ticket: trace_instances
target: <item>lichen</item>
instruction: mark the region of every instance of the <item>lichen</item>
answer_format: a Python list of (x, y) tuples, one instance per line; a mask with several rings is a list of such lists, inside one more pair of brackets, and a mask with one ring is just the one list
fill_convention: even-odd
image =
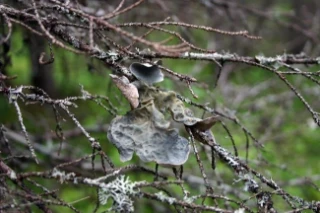
[[(185, 163), (188, 158), (190, 150), (189, 141), (185, 138), (179, 135), (178, 130), (170, 128), (172, 121), (180, 123), (191, 129), (198, 129), (200, 132), (209, 130), (216, 121), (216, 117), (212, 117), (205, 119), (195, 118), (191, 110), (185, 107), (183, 102), (178, 98), (176, 93), (172, 91), (165, 91), (150, 85), (161, 79), (161, 73), (157, 65), (148, 65), (137, 63), (130, 65), (130, 70), (135, 77), (139, 80), (138, 83), (131, 83), (127, 80), (127, 86), (132, 84), (138, 91), (138, 101), (126, 115), (114, 117), (109, 126), (107, 135), (110, 142), (116, 146), (119, 152), (121, 161), (128, 161), (132, 159), (134, 153), (136, 153), (142, 161), (149, 162), (153, 162), (164, 165), (181, 165)], [(153, 74), (146, 74), (147, 71), (153, 72)], [(126, 97), (126, 93), (121, 90)]]
[(118, 116), (112, 121), (108, 130), (108, 139), (118, 148), (120, 155), (120, 161), (127, 161), (131, 159), (135, 151), (142, 161), (148, 162), (153, 161), (159, 164), (182, 165), (187, 160), (190, 150), (189, 145), (187, 140), (178, 134), (177, 130), (169, 128), (170, 122), (166, 121), (163, 114), (155, 107), (153, 103), (149, 103), (149, 104), (138, 108), (129, 112), (124, 116)]
[(113, 181), (109, 183), (104, 185), (104, 187), (99, 188), (99, 201), (101, 205), (103, 205), (107, 204), (109, 198), (113, 199), (113, 205), (111, 210), (117, 212), (133, 212), (134, 210), (133, 200), (129, 197), (138, 193), (138, 191), (134, 190), (135, 184), (135, 183), (130, 181), (128, 177), (126, 179), (123, 175), (119, 177), (118, 177)]
[(155, 194), (159, 200), (163, 202), (168, 202), (171, 206), (175, 201), (176, 203), (176, 198), (170, 197), (169, 197), (166, 195), (161, 191)]
[(65, 171), (61, 171), (55, 168), (53, 169), (51, 174), (53, 178), (58, 178), (61, 184), (68, 180), (75, 178), (76, 174), (75, 176), (75, 173), (67, 173), (66, 175)]
[(164, 77), (163, 73), (161, 71), (158, 66), (159, 65), (154, 64), (144, 63), (139, 63), (135, 62), (137, 63), (132, 63), (129, 68), (129, 69), (134, 76), (139, 80), (148, 84), (149, 85), (163, 81)]

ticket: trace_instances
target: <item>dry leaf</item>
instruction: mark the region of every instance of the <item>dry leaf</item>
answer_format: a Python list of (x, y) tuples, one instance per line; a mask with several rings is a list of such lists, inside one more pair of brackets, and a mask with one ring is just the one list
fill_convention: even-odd
[(129, 102), (131, 106), (133, 109), (138, 107), (139, 103), (139, 95), (138, 90), (136, 87), (136, 86), (129, 82), (129, 81), (125, 76), (121, 76), (121, 77), (111, 74), (110, 75), (110, 76), (116, 85)]

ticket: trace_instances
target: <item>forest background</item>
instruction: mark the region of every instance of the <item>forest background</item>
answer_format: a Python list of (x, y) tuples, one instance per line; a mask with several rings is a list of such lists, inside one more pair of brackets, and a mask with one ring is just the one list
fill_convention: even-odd
[[(189, 210), (200, 212), (276, 212), (320, 212), (319, 120), (320, 100), (320, 45), (320, 2), (316, 0), (262, 0), (258, 1), (188, 0), (91, 1), (81, 0), (60, 1), (56, 0), (1, 0), (0, 5), (0, 73), (0, 212), (62, 212), (83, 212), (128, 211), (143, 212), (185, 212)], [(182, 136), (189, 140), (191, 149), (188, 159), (182, 167), (172, 168), (160, 165), (156, 173), (154, 162), (143, 162), (135, 155), (131, 161), (121, 162), (117, 148), (107, 139), (107, 132), (111, 120), (132, 110), (128, 101), (117, 87), (109, 74), (128, 77), (131, 82), (134, 78), (128, 68), (133, 62), (154, 62), (159, 59), (163, 60), (160, 66), (165, 77), (163, 82), (155, 84), (161, 89), (175, 92), (198, 119), (217, 115), (220, 119), (211, 129), (218, 145), (213, 147), (197, 142), (183, 125), (172, 122)], [(212, 155), (215, 156), (216, 166), (212, 169)], [(80, 183), (75, 185), (75, 177), (79, 178)], [(224, 151), (219, 153), (219, 146)], [(126, 187), (116, 188), (122, 184)]]

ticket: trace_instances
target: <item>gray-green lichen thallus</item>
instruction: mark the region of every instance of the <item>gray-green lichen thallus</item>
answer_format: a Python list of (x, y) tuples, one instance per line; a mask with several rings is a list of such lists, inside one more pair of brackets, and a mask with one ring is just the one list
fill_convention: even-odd
[(176, 93), (172, 91), (165, 91), (151, 85), (163, 80), (163, 75), (157, 65), (150, 65), (135, 63), (130, 65), (130, 70), (137, 80), (131, 83), (127, 78), (111, 75), (114, 82), (128, 100), (131, 106), (132, 110), (125, 115), (115, 117), (110, 124), (107, 135), (110, 142), (116, 146), (120, 154), (121, 161), (126, 161), (131, 160), (134, 152), (138, 155), (140, 159), (146, 162), (155, 162), (158, 164), (175, 166), (184, 164), (187, 160), (190, 152), (190, 147), (187, 139), (179, 135), (178, 130), (170, 127), (172, 121), (181, 123), (191, 129), (196, 128), (200, 131), (205, 131), (211, 128), (217, 120), (214, 116), (204, 120), (194, 117), (192, 111), (184, 106), (183, 102), (177, 98)]

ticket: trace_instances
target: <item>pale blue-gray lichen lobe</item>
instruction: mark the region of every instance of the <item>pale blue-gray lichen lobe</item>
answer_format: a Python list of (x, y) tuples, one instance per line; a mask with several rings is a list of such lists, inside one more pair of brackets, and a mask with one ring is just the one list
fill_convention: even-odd
[(137, 63), (132, 63), (129, 68), (129, 69), (131, 72), (137, 79), (150, 85), (156, 83), (163, 81), (164, 77), (163, 73), (161, 71), (158, 66), (159, 65), (153, 64), (143, 63), (139, 63), (135, 62)]
[[(187, 128), (198, 129), (201, 131), (208, 131), (216, 121), (216, 117), (210, 117), (206, 119), (200, 119), (195, 117), (190, 109), (186, 108), (181, 100), (178, 99), (176, 94), (172, 91), (165, 91), (144, 84), (144, 86), (139, 87), (139, 107), (129, 111), (126, 115), (116, 117), (109, 126), (108, 135), (109, 140), (116, 146), (119, 151), (121, 161), (126, 161), (131, 160), (134, 152), (138, 155), (141, 160), (148, 162), (152, 161), (159, 164), (174, 165), (182, 165), (187, 160), (190, 150), (188, 140), (178, 134), (178, 130), (170, 128), (170, 121), (173, 121), (184, 124)], [(170, 115), (171, 118), (166, 118), (165, 114)]]
[(125, 115), (116, 117), (111, 123), (108, 130), (108, 138), (117, 148), (120, 154), (121, 161), (130, 161), (135, 151), (141, 160), (147, 162), (155, 162), (159, 164), (172, 165), (181, 165), (186, 162), (190, 151), (188, 140), (178, 135), (177, 130), (169, 128), (170, 123), (164, 119), (164, 117), (162, 113), (156, 109), (154, 105), (151, 103), (147, 105), (140, 107), (129, 112)]

